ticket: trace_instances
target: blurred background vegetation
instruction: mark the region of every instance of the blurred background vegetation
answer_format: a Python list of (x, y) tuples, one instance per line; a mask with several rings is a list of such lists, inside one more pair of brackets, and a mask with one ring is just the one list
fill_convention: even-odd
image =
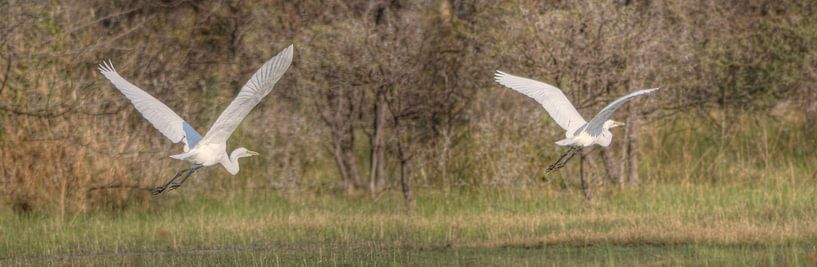
[(597, 192), (640, 183), (718, 184), (757, 181), (816, 181), (817, 115), (817, 6), (808, 1), (616, 0), (608, 1), (454, 0), (282, 1), (26, 1), (0, 0), (0, 159), (0, 202), (3, 209), (21, 213), (42, 212), (61, 214), (154, 205), (148, 190), (165, 180), (186, 164), (167, 158), (181, 149), (160, 135), (95, 68), (102, 61), (110, 58), (123, 76), (170, 106), (204, 133), (248, 78), (267, 59), (290, 44), (296, 45), (294, 63), (270, 95), (252, 112), (228, 143), (258, 151), (263, 155), (242, 161), (242, 172), (233, 178), (219, 167), (198, 173), (185, 187), (168, 195), (226, 192), (254, 194), (297, 192), (372, 195), (394, 192), (466, 190), (487, 188), (560, 190), (577, 186), (578, 163), (574, 161), (561, 172), (546, 175), (543, 170), (563, 151), (552, 143), (563, 134), (536, 102), (492, 82), (495, 69), (551, 83), (562, 88), (587, 119), (611, 100), (637, 88), (662, 87), (659, 93), (639, 99), (615, 115), (629, 126), (617, 131), (609, 149), (596, 148), (588, 156), (590, 191)]

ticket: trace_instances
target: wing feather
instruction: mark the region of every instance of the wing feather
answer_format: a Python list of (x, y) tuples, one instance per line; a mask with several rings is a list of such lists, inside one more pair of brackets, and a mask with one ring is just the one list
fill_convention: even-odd
[(542, 105), (555, 122), (569, 133), (570, 133), (587, 123), (561, 90), (551, 85), (541, 82), (516, 76), (499, 71), (497, 71), (495, 75), (496, 82), (536, 100), (541, 105)]
[(137, 111), (160, 132), (174, 143), (185, 142), (185, 152), (195, 146), (201, 136), (198, 132), (171, 109), (160, 101), (120, 76), (110, 61), (99, 64), (99, 70), (107, 79), (111, 81), (116, 88), (131, 101)]
[(287, 70), (292, 60), (293, 54), (293, 46), (291, 45), (265, 63), (242, 88), (237, 96), (221, 114), (211, 127), (202, 140), (207, 143), (225, 143), (248, 113), (261, 101), (261, 99), (271, 92), (275, 84)]
[(603, 128), (603, 124), (611, 117), (613, 112), (619, 108), (619, 107), (633, 99), (635, 97), (651, 93), (659, 89), (657, 88), (650, 89), (645, 89), (633, 92), (618, 99), (609, 104), (604, 108), (594, 117), (588, 122), (588, 126), (586, 130), (591, 136), (596, 137), (602, 134)]

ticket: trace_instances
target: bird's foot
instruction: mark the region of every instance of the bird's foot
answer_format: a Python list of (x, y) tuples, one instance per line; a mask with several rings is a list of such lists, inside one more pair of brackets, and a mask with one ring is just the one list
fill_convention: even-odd
[(152, 188), (151, 192), (154, 196), (158, 195), (165, 191), (167, 189), (164, 187), (157, 187), (153, 189)]
[(560, 156), (560, 158), (546, 169), (546, 172), (550, 173), (551, 172), (559, 169), (565, 166), (568, 161), (579, 151), (579, 148), (575, 147), (571, 147), (570, 149)]
[(548, 173), (559, 169), (565, 166), (563, 165), (565, 164), (559, 164), (559, 162), (552, 164), (545, 170), (548, 172)]
[(548, 166), (547, 170), (545, 171), (549, 173), (559, 169), (565, 166), (566, 162), (567, 161), (563, 161), (563, 160), (567, 154), (564, 154), (559, 160)]
[(181, 186), (183, 184), (179, 183), (172, 183), (172, 185), (171, 183), (167, 189), (169, 191), (173, 190)]

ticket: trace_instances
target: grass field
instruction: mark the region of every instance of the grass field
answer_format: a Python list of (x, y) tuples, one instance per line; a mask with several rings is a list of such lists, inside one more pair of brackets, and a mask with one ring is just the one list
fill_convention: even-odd
[[(817, 6), (806, 1), (671, 1), (457, 1), (435, 0), (370, 1), (0, 1), (0, 141), (0, 265), (225, 265), (229, 266), (308, 265), (608, 265), (817, 266), (817, 34)], [(183, 150), (158, 130), (97, 69), (106, 58), (129, 81), (164, 103), (202, 133), (214, 122), (257, 68), (277, 51), (292, 44), (296, 48), (291, 67), (230, 136), (227, 148), (247, 147), (261, 155), (242, 159), (240, 173), (232, 177), (220, 165), (198, 171), (183, 188), (155, 198), (147, 192), (187, 164), (167, 158)], [(587, 119), (619, 96), (640, 88), (661, 87), (659, 91), (624, 105), (612, 118), (629, 124), (612, 130), (614, 137), (607, 154), (594, 147), (585, 169), (577, 157), (555, 174), (544, 170), (565, 151), (552, 143), (565, 137), (548, 110), (494, 80), (498, 69), (558, 86)], [(411, 184), (417, 208), (408, 214), (400, 191), (403, 180)], [(593, 200), (586, 200), (577, 180), (580, 168), (590, 179)], [(372, 197), (368, 182), (379, 176), (387, 188)]]
[(418, 265), (439, 264), (534, 265), (564, 263), (612, 265), (694, 263), (704, 265), (741, 265), (752, 264), (793, 266), (814, 265), (817, 258), (817, 185), (804, 181), (755, 182), (730, 185), (690, 185), (675, 183), (602, 191), (588, 204), (577, 191), (565, 192), (548, 188), (524, 191), (488, 190), (475, 191), (455, 190), (447, 193), (430, 189), (418, 191), (418, 210), (407, 215), (397, 192), (377, 197), (255, 191), (215, 195), (195, 195), (193, 190), (181, 190), (120, 211), (90, 212), (74, 216), (28, 215), (4, 211), (0, 219), (0, 264), (98, 264), (153, 265), (159, 263), (251, 265), (286, 264), (398, 264)]

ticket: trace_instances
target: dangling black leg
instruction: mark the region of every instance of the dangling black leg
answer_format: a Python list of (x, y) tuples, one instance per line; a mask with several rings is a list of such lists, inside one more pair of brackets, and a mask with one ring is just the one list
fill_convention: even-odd
[(574, 147), (570, 147), (566, 152), (562, 154), (558, 160), (552, 164), (547, 168), (547, 172), (550, 172), (556, 169), (554, 168), (570, 153), (573, 148)]
[(165, 189), (185, 172), (186, 172), (191, 169), (185, 169), (178, 171), (165, 185), (158, 187), (155, 188), (151, 191), (153, 195), (157, 195), (165, 191)]
[(558, 165), (557, 164), (556, 169), (559, 169), (565, 166), (568, 161), (577, 154), (580, 153), (580, 152), (582, 148), (580, 147), (575, 147), (571, 154), (564, 160)]
[(551, 172), (556, 169), (557, 165), (569, 154), (572, 149), (572, 146), (570, 149), (561, 155), (559, 159), (557, 159), (557, 161), (547, 167), (546, 172)]
[(549, 172), (562, 168), (576, 153), (580, 148), (571, 146), (568, 151), (567, 151), (554, 163), (548, 167), (546, 171)]
[(190, 170), (180, 181), (170, 184), (168, 190), (173, 190), (179, 187), (196, 171), (202, 167), (203, 166), (192, 166)]

